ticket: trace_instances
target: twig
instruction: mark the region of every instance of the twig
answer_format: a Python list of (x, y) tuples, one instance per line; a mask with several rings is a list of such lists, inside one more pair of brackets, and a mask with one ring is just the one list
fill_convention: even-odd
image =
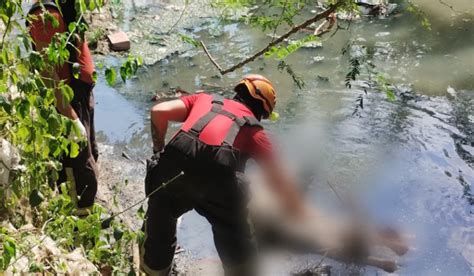
[(211, 55), (208, 50), (206, 46), (203, 41), (200, 41), (200, 43), (205, 53), (208, 57), (210, 60), (214, 65), (221, 73), (221, 74), (225, 74), (221, 72), (225, 71), (221, 68), (221, 67), (215, 60)]
[[(265, 47), (253, 55), (230, 67), (230, 68), (223, 70), (218, 64), (212, 57), (205, 47), (204, 50), (211, 61), (216, 67), (222, 75), (232, 72), (239, 68), (243, 67), (246, 64), (253, 61), (258, 57), (262, 55), (266, 52), (272, 47), (279, 44), (292, 35), (305, 28), (315, 22), (327, 17), (337, 9), (344, 1), (339, 1), (331, 6), (326, 10), (320, 13), (300, 24), (294, 27), (289, 31), (277, 39), (272, 41)], [(205, 45), (202, 41), (200, 45)]]
[(183, 170), (181, 172), (169, 180), (158, 187), (150, 193), (144, 198), (138, 201), (130, 206), (119, 212), (115, 214), (113, 214), (108, 218), (104, 220), (101, 222), (102, 226), (103, 229), (108, 228), (112, 219), (124, 213), (143, 202), (154, 194), (161, 189), (166, 187), (168, 185), (173, 182), (180, 177), (184, 175), (184, 174)]
[(345, 200), (342, 199), (342, 198), (337, 191), (333, 185), (328, 181), (327, 182), (328, 186), (329, 186), (336, 196), (340, 201), (341, 203), (345, 204)]
[(283, 16), (287, 8), (288, 0), (285, 0), (278, 22), (274, 29), (272, 37), (272, 42), (275, 39), (276, 33), (279, 26), (282, 22), (283, 20)]
[(447, 3), (442, 0), (438, 0), (438, 1), (440, 4), (445, 6), (452, 10), (453, 12), (457, 14), (460, 13), (462, 12), (460, 12), (455, 9), (454, 10), (454, 6)]
[[(324, 34), (329, 32), (332, 28), (337, 22), (337, 18), (335, 14), (333, 13), (328, 16), (325, 21), (318, 26), (314, 31), (314, 35), (320, 37)], [(325, 25), (328, 24), (327, 26)]]
[(187, 9), (189, 1), (190, 0), (185, 0), (185, 4), (181, 13), (178, 19), (170, 28), (166, 33), (167, 35), (171, 33), (171, 32), (178, 24), (181, 20), (184, 14)]
[(321, 259), (315, 267), (315, 269), (319, 268), (322, 264), (327, 256), (330, 250), (331, 249), (327, 249)]
[(9, 17), (7, 23), (5, 27), (5, 31), (3, 35), (1, 44), (0, 49), (3, 49), (6, 36), (8, 32), (8, 30), (10, 26), (11, 22), (11, 17)]
[(8, 165), (2, 160), (0, 160), (0, 163), (3, 164), (3, 165), (7, 171), (11, 171), (11, 170), (10, 166), (6, 166)]
[(51, 218), (47, 220), (41, 229), (42, 234), (43, 232), (43, 237), (35, 244), (33, 246), (29, 247), (27, 251), (26, 251), (17, 258), (5, 268), (5, 270), (14, 265), (18, 260), (22, 258), (27, 254), (34, 248), (38, 246), (48, 237), (44, 232), (45, 229), (47, 225), (53, 218)]

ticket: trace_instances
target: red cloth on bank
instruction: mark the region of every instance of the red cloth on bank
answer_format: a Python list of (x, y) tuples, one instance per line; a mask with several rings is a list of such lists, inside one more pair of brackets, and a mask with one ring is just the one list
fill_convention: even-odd
[[(67, 27), (60, 13), (56, 8), (50, 7), (46, 7), (46, 9), (52, 16), (56, 18), (60, 25), (56, 28), (53, 27), (50, 21), (46, 20), (42, 21), (41, 14), (44, 12), (41, 8), (34, 11), (33, 14), (37, 18), (31, 22), (30, 33), (32, 38), (36, 45), (39, 45), (45, 47), (51, 42), (53, 36), (57, 33), (62, 33), (67, 31)], [(80, 79), (85, 82), (90, 84), (94, 83), (93, 78), (94, 66), (92, 56), (90, 50), (86, 41), (80, 42), (75, 45), (79, 51), (77, 55), (77, 62), (80, 66)], [(59, 78), (69, 83), (72, 76), (69, 64), (65, 63), (56, 69)], [(41, 50), (41, 48), (36, 50)]]
[[(240, 130), (234, 142), (233, 146), (245, 154), (256, 160), (273, 158), (273, 152), (272, 145), (266, 133), (261, 127), (251, 126), (243, 126)], [(184, 122), (181, 130), (188, 131), (199, 119), (210, 111), (212, 106), (212, 95), (204, 93), (198, 93), (180, 98), (184, 103), (188, 111), (188, 116)], [(218, 115), (204, 128), (200, 135), (200, 140), (209, 145), (220, 145), (226, 136), (233, 123), (231, 119), (223, 115)], [(250, 109), (241, 103), (230, 99), (224, 99), (223, 110), (230, 112), (239, 117), (254, 116)]]

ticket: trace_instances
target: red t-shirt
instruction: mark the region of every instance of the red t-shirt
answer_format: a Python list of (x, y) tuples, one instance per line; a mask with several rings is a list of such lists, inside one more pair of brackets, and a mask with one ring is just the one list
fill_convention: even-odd
[[(234, 142), (234, 147), (254, 159), (259, 160), (273, 157), (272, 145), (265, 132), (261, 127), (253, 126), (243, 126), (240, 130)], [(202, 93), (198, 93), (190, 96), (185, 96), (181, 98), (188, 110), (188, 116), (184, 122), (181, 130), (188, 131), (199, 119), (210, 111), (212, 106), (212, 95)], [(226, 136), (233, 123), (231, 119), (223, 115), (217, 115), (203, 130), (198, 138), (205, 143), (211, 145), (220, 145)], [(233, 100), (225, 99), (224, 101), (223, 110), (230, 112), (238, 117), (253, 116), (251, 110), (243, 104)]]
[[(48, 12), (59, 21), (59, 26), (56, 28), (53, 27), (50, 21), (42, 20), (41, 15), (44, 11), (40, 8), (35, 10), (33, 13), (37, 18), (31, 22), (30, 33), (33, 40), (37, 46), (38, 51), (47, 46), (51, 41), (53, 36), (57, 33), (62, 33), (67, 31), (67, 27), (60, 13), (56, 8), (50, 7), (45, 7)], [(79, 51), (77, 54), (77, 62), (80, 67), (80, 79), (85, 82), (91, 84), (93, 83), (93, 78), (94, 66), (92, 56), (86, 41), (80, 42), (75, 45)], [(69, 64), (65, 63), (63, 66), (59, 66), (56, 70), (59, 78), (69, 83), (72, 76)]]

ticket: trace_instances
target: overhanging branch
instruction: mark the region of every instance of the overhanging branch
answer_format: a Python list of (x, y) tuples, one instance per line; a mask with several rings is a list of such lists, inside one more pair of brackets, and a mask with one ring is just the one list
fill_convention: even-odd
[(271, 42), (265, 47), (251, 56), (246, 58), (240, 62), (224, 70), (216, 61), (209, 52), (203, 41), (200, 41), (202, 47), (206, 54), (210, 60), (219, 71), (223, 75), (234, 71), (239, 68), (243, 67), (244, 65), (253, 61), (257, 58), (262, 55), (266, 52), (271, 48), (279, 44), (292, 35), (314, 23), (322, 19), (326, 18), (334, 12), (344, 1), (341, 1), (329, 6), (329, 8), (300, 24), (294, 27), (286, 33), (277, 39)]

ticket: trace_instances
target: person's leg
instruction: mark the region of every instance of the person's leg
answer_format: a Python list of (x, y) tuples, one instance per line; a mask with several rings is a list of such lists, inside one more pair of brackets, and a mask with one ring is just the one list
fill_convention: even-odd
[(140, 250), (140, 269), (147, 274), (156, 275), (168, 275), (171, 269), (175, 250), (176, 248), (176, 228), (177, 218), (172, 208), (177, 202), (170, 197), (163, 193), (158, 193), (150, 198), (148, 205), (146, 220), (144, 224), (143, 230), (145, 234), (145, 238)]
[(181, 170), (180, 158), (172, 154), (165, 152), (160, 158), (159, 162), (147, 172), (149, 180), (145, 189), (147, 194), (153, 193), (148, 200), (148, 206), (146, 218), (143, 228), (145, 235), (144, 243), (140, 247), (140, 269), (144, 272), (151, 275), (168, 275), (172, 267), (172, 263), (176, 247), (176, 227), (177, 219), (184, 213), (192, 208), (191, 203), (186, 196), (186, 186), (189, 182), (186, 176), (182, 176), (171, 182), (165, 188), (161, 185), (180, 174)]
[(95, 135), (91, 135), (91, 123), (93, 119), (91, 116), (91, 86), (84, 84), (76, 80), (70, 83), (74, 90), (74, 97), (71, 104), (79, 118), (85, 127), (87, 134), (87, 145), (81, 144), (82, 147), (77, 157), (72, 158), (65, 155), (62, 159), (63, 168), (59, 175), (57, 185), (67, 181), (69, 188), (69, 192), (73, 201), (77, 202), (77, 214), (83, 216), (89, 213), (89, 208), (93, 205), (97, 191), (98, 185), (98, 171), (95, 159), (92, 153), (92, 147), (95, 142)]
[(241, 179), (234, 177), (228, 177), (224, 178), (216, 178), (210, 179), (209, 184), (206, 188), (205, 198), (197, 202), (195, 208), (198, 213), (205, 217), (211, 223), (213, 232), (215, 245), (224, 268), (226, 275), (252, 275), (256, 274), (256, 248), (248, 218), (247, 206), (248, 200), (246, 185)]

